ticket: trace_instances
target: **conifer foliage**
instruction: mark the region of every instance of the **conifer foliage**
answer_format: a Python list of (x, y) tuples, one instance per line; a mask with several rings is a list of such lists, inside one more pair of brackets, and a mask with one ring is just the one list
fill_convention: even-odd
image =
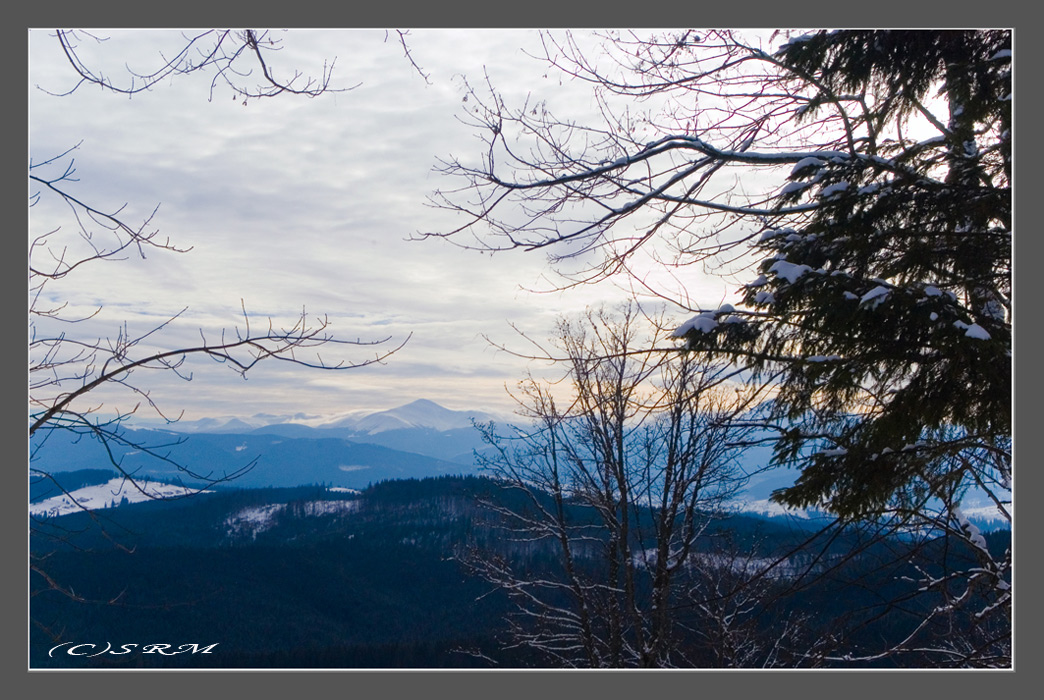
[[(823, 505), (843, 518), (889, 516), (948, 535), (975, 554), (976, 569), (923, 578), (924, 590), (940, 593), (941, 603), (908, 640), (911, 649), (929, 625), (963, 609), (968, 625), (962, 642), (937, 644), (941, 663), (960, 665), (1006, 665), (1010, 663), (1010, 556), (992, 557), (959, 506), (968, 490), (985, 491), (1010, 519), (1011, 459), (1012, 285), (1011, 36), (1004, 31), (944, 31), (936, 32), (821, 32), (786, 46), (778, 55), (782, 64), (807, 80), (808, 118), (843, 101), (859, 107), (846, 110), (842, 142), (795, 165), (777, 206), (817, 205), (792, 226), (770, 230), (759, 245), (761, 276), (744, 290), (748, 307), (761, 314), (753, 339), (719, 343), (713, 334), (689, 337), (691, 345), (751, 358), (756, 371), (780, 371), (777, 411), (789, 427), (775, 449), (778, 460), (799, 464), (803, 472), (794, 486), (776, 493), (776, 499), (791, 505)], [(925, 118), (937, 132), (927, 137), (906, 137), (907, 125), (917, 116)], [(933, 98), (943, 109), (926, 107)]]
[[(836, 142), (795, 164), (777, 206), (816, 205), (791, 225), (767, 230), (758, 246), (761, 276), (745, 288), (745, 301), (757, 314), (754, 333), (736, 341), (713, 333), (690, 332), (691, 344), (751, 358), (753, 367), (763, 371), (782, 369), (778, 408), (794, 425), (779, 445), (778, 454), (786, 460), (803, 459), (804, 471), (797, 485), (778, 496), (792, 505), (826, 505), (843, 516), (873, 511), (897, 496), (948, 496), (975, 480), (1007, 488), (1010, 476), (1011, 388), (1011, 121), (1010, 36), (1005, 32), (953, 32), (822, 32), (788, 44), (778, 54), (781, 64), (803, 77), (809, 100), (800, 118), (810, 119), (842, 102), (859, 106), (843, 110), (845, 125)], [(942, 100), (948, 112), (946, 122), (932, 114), (938, 135), (915, 139), (903, 136), (910, 117), (931, 115), (925, 106), (933, 96)]]

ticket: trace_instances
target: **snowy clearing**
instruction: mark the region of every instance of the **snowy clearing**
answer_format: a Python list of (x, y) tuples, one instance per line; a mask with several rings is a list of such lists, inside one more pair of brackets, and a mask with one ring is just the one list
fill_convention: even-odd
[(209, 493), (209, 491), (199, 491), (181, 486), (156, 482), (140, 484), (141, 489), (134, 487), (127, 479), (115, 478), (106, 483), (82, 488), (63, 495), (53, 497), (30, 505), (30, 515), (38, 517), (55, 517), (82, 510), (95, 510), (116, 507), (123, 502), (132, 503), (158, 499), (177, 498), (196, 493)]

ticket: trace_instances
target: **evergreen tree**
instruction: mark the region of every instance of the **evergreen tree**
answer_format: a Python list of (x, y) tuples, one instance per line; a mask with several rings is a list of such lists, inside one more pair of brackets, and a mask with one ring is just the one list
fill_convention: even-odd
[[(779, 373), (776, 409), (790, 427), (776, 448), (779, 459), (800, 462), (804, 470), (796, 485), (776, 495), (784, 503), (802, 506), (823, 504), (843, 516), (876, 511), (896, 497), (918, 503), (926, 494), (947, 500), (972, 482), (1010, 488), (1011, 378), (1011, 111), (1010, 34), (1002, 31), (821, 32), (784, 46), (778, 59), (805, 83), (809, 100), (800, 118), (809, 119), (843, 100), (861, 105), (851, 110), (835, 144), (797, 162), (778, 202), (779, 208), (816, 204), (789, 225), (767, 229), (758, 246), (761, 276), (745, 288), (745, 302), (756, 313), (745, 332), (731, 332), (728, 325), (686, 332), (691, 346), (726, 352), (761, 372)], [(924, 106), (936, 91), (946, 102), (950, 118), (935, 137), (915, 141), (903, 136), (910, 116), (929, 114)]]

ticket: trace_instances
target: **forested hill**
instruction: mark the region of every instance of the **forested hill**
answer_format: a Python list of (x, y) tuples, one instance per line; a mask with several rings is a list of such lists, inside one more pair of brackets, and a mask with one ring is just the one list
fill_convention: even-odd
[[(465, 652), (470, 649), (511, 666), (534, 662), (502, 650), (496, 636), (503, 632), (508, 600), (462, 566), (458, 556), (468, 548), (486, 547), (500, 554), (537, 563), (547, 559), (547, 547), (515, 543), (494, 528), (479, 501), (488, 498), (518, 506), (517, 499), (490, 480), (476, 476), (385, 481), (358, 493), (321, 487), (224, 490), (177, 500), (134, 503), (93, 513), (82, 512), (40, 522), (60, 539), (33, 537), (32, 546), (49, 578), (75, 593), (76, 600), (51, 588), (41, 575), (33, 575), (31, 661), (33, 667), (122, 665), (118, 655), (104, 661), (46, 656), (54, 644), (104, 636), (116, 643), (172, 642), (219, 644), (211, 654), (174, 657), (134, 655), (134, 663), (234, 667), (328, 666), (339, 667), (487, 667), (491, 662)], [(795, 535), (788, 527), (745, 516), (730, 523), (737, 530), (780, 538)]]
[[(34, 559), (45, 573), (31, 576), (31, 667), (215, 666), (225, 668), (278, 667), (397, 668), (523, 666), (546, 664), (546, 660), (504, 648), (507, 619), (513, 609), (507, 596), (463, 563), (476, 552), (533, 571), (555, 569), (553, 542), (515, 541), (481, 501), (521, 509), (524, 497), (486, 478), (467, 476), (381, 482), (361, 492), (317, 486), (289, 488), (220, 490), (183, 499), (128, 504), (102, 511), (78, 513), (35, 522), (42, 536), (32, 538)], [(711, 522), (693, 562), (711, 569), (768, 560), (782, 551), (793, 551), (818, 527), (813, 521), (739, 515)], [(823, 566), (795, 552), (787, 566), (778, 566), (770, 585), (781, 590), (809, 587), (763, 609), (765, 634), (772, 635), (771, 620), (784, 609), (850, 607), (866, 589), (837, 594), (829, 578), (801, 580), (800, 572)], [(58, 643), (100, 639), (114, 643), (218, 644), (211, 653), (180, 656), (133, 654), (92, 659), (47, 654)], [(713, 666), (715, 657), (694, 639), (693, 664)], [(723, 542), (739, 549), (741, 559), (720, 560)], [(1007, 532), (988, 535), (992, 546), (1004, 548)], [(838, 539), (836, 551), (853, 549), (851, 539)], [(576, 511), (578, 521), (590, 515)]]

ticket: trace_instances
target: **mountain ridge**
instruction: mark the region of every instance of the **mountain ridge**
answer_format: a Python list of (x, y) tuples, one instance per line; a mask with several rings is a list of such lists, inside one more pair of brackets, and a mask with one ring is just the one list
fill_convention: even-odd
[(277, 426), (300, 426), (321, 430), (350, 430), (360, 434), (372, 435), (398, 429), (426, 428), (439, 431), (445, 431), (470, 428), (473, 420), (484, 422), (492, 420), (499, 422), (510, 420), (508, 416), (489, 411), (449, 409), (430, 399), (421, 398), (393, 408), (373, 410), (365, 409), (355, 409), (331, 415), (305, 413), (285, 414), (256, 413), (250, 416), (217, 416), (170, 423), (153, 423), (141, 421), (141, 426), (158, 427), (180, 433), (214, 433), (241, 432)]
[[(356, 489), (381, 480), (476, 473), (479, 467), (474, 455), (487, 447), (473, 423), (497, 419), (489, 412), (448, 409), (429, 399), (419, 399), (392, 409), (355, 412), (330, 421), (303, 412), (288, 416), (261, 413), (248, 418), (205, 418), (189, 422), (127, 431), (131, 445), (115, 454), (127, 471), (147, 480), (182, 480), (194, 485), (184, 472), (156, 469), (158, 462), (137, 454), (132, 445), (148, 444), (175, 451), (172, 458), (200, 473), (219, 477), (239, 471), (253, 459), (260, 459), (258, 466), (232, 483), (237, 487), (252, 488), (320, 483)], [(791, 485), (798, 475), (795, 471), (781, 468), (764, 469), (771, 459), (771, 449), (760, 445), (744, 455), (742, 467), (751, 477), (736, 500), (740, 509), (780, 514), (780, 507), (768, 500), (774, 490)], [(69, 444), (53, 435), (52, 444), (33, 459), (33, 469), (50, 474), (86, 469), (111, 469), (113, 465), (101, 446), (75, 435)], [(996, 520), (993, 504), (971, 497), (963, 508), (981, 522)], [(204, 480), (195, 480), (194, 486), (207, 486)]]

